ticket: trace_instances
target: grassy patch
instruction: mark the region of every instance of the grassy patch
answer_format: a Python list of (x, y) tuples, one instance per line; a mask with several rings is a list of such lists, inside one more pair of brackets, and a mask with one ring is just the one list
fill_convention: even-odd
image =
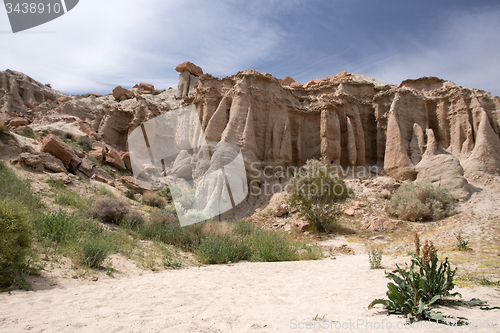
[(73, 208), (84, 211), (88, 211), (89, 206), (91, 201), (89, 199), (82, 197), (78, 194), (66, 188), (64, 182), (61, 180), (57, 180), (50, 177), (47, 177), (42, 180), (43, 181), (50, 185), (54, 198), (54, 202), (62, 206), (72, 207)]

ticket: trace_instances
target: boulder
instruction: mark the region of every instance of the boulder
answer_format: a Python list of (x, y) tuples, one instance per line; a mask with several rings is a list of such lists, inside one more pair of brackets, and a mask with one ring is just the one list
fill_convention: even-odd
[(120, 101), (133, 98), (135, 96), (134, 92), (131, 91), (123, 88), (120, 86), (118, 86), (114, 88), (112, 94), (115, 99)]
[(292, 227), (299, 230), (299, 231), (304, 232), (308, 230), (309, 224), (308, 222), (300, 220), (296, 221), (293, 221), (292, 223)]
[(20, 117), (16, 117), (12, 119), (11, 119), (9, 123), (9, 124), (11, 127), (15, 127), (26, 126), (30, 124), (30, 123), (26, 118)]
[(132, 176), (123, 176), (119, 178), (120, 181), (127, 186), (135, 193), (141, 194), (142, 195), (149, 191), (151, 191), (147, 189), (137, 185), (137, 183), (134, 177)]
[(280, 84), (283, 86), (289, 86), (293, 83), (295, 83), (295, 81), (292, 77), (288, 76), (287, 75), (284, 79), (280, 80)]
[(50, 134), (44, 138), (42, 143), (43, 145), (43, 151), (51, 154), (60, 160), (63, 164), (66, 169), (69, 168), (72, 161), (76, 162), (81, 161), (76, 155), (73, 149), (68, 145), (56, 136), (52, 134)]
[(79, 170), (80, 171), (87, 176), (90, 177), (93, 175), (93, 169), (95, 165), (94, 163), (86, 158), (84, 158), (78, 168)]
[(287, 205), (285, 204), (280, 204), (279, 206), (275, 208), (275, 216), (278, 217), (282, 217), (288, 214), (289, 213), (289, 209)]
[(172, 168), (172, 172), (176, 177), (181, 178), (192, 179), (192, 164), (191, 166), (192, 157), (187, 150), (182, 150), (177, 156), (175, 160)]
[(105, 149), (100, 147), (95, 147), (97, 148), (93, 148), (88, 154), (90, 156), (95, 158), (99, 163), (103, 163), (104, 161)]
[(351, 208), (347, 208), (349, 209), (344, 210), (344, 214), (348, 216), (355, 216), (356, 214), (355, 209)]
[(192, 74), (196, 76), (202, 76), (203, 74), (203, 70), (198, 66), (188, 61), (186, 61), (176, 66), (175, 70), (178, 72), (182, 73), (183, 71), (187, 71)]
[(62, 96), (64, 97), (59, 97), (57, 100), (58, 103), (61, 104), (69, 101), (71, 99), (67, 96)]
[(133, 171), (131, 163), (130, 154), (129, 152), (120, 152), (120, 156), (124, 163), (127, 170), (128, 169), (129, 171)]
[(295, 89), (298, 88), (303, 88), (304, 85), (301, 83), (298, 82), (294, 82), (290, 84), (290, 87)]
[(362, 226), (361, 230), (366, 230), (372, 232), (382, 232), (394, 230), (397, 227), (394, 223), (387, 220), (381, 217), (376, 217), (369, 222)]
[(20, 155), (18, 159), (19, 162), (24, 164), (27, 166), (32, 168), (37, 171), (44, 171), (44, 167), (42, 162), (39, 156), (35, 154), (25, 152)]
[(67, 171), (63, 163), (59, 159), (48, 153), (43, 153), (43, 152), (38, 154), (41, 160), (45, 170), (47, 170), (51, 171), (55, 173), (67, 173)]
[(470, 185), (464, 175), (464, 171), (458, 158), (450, 154), (440, 154), (436, 155), (424, 155), (421, 161), (417, 164), (416, 169), (418, 173), (416, 181), (425, 181), (430, 183), (435, 186), (446, 188), (456, 199), (463, 200), (467, 200), (470, 196)]
[(151, 92), (155, 90), (155, 88), (153, 84), (150, 84), (142, 82), (139, 84), (137, 84), (132, 88), (141, 89), (144, 91), (149, 91)]
[(119, 170), (126, 169), (126, 167), (121, 157), (117, 150), (116, 150), (110, 146), (106, 146), (107, 150), (105, 156), (105, 163)]

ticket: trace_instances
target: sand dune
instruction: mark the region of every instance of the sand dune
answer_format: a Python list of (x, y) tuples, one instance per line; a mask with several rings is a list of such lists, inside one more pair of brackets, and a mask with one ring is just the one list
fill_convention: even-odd
[[(0, 295), (0, 332), (187, 332), (325, 332), (370, 331), (399, 332), (403, 331), (436, 332), (464, 331), (464, 328), (452, 328), (442, 325), (430, 327), (428, 322), (420, 323), (420, 327), (408, 330), (402, 329), (406, 319), (393, 315), (388, 317), (383, 309), (368, 310), (367, 306), (373, 299), (385, 296), (387, 282), (383, 270), (370, 270), (366, 254), (357, 253), (353, 256), (338, 256), (333, 260), (269, 263), (241, 263), (225, 265), (194, 267), (105, 280), (74, 286), (61, 287), (33, 292), (18, 291)], [(500, 331), (498, 326), (485, 328), (487, 322), (491, 325), (500, 320), (500, 310), (483, 311), (477, 308), (471, 309), (462, 307), (455, 309), (445, 308), (445, 313), (482, 321), (483, 327), (465, 330), (483, 332)], [(500, 306), (499, 290), (483, 287), (479, 288), (458, 288), (466, 300), (476, 296), (489, 302), (490, 306)], [(316, 315), (330, 321), (321, 323), (312, 321)], [(317, 325), (307, 329), (307, 323)]]

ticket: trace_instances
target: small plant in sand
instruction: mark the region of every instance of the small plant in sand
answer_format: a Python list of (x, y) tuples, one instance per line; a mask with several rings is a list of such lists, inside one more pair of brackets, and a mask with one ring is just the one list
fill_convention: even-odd
[(386, 208), (387, 212), (392, 216), (409, 221), (429, 221), (438, 220), (449, 216), (454, 213), (454, 209), (453, 205), (455, 200), (449, 192), (444, 188), (439, 187), (435, 188), (432, 184), (424, 182), (416, 182), (402, 185), (391, 198)]
[(286, 188), (288, 195), (288, 202), (292, 208), (298, 209), (300, 216), (306, 219), (309, 223), (309, 228), (314, 231), (323, 232), (334, 232), (338, 227), (337, 217), (338, 213), (337, 204), (351, 196), (353, 192), (347, 186), (344, 181), (333, 168), (322, 164), (319, 160), (308, 160), (305, 166), (298, 171), (290, 181)]
[(383, 267), (381, 264), (383, 254), (383, 250), (380, 248), (372, 248), (368, 254), (369, 255), (370, 267), (372, 269), (382, 269)]
[(376, 299), (368, 306), (371, 308), (379, 303), (391, 313), (400, 313), (405, 315), (409, 321), (422, 320), (426, 319), (439, 321), (443, 321), (443, 315), (438, 312), (432, 311), (432, 305), (449, 297), (462, 296), (458, 293), (449, 293), (454, 287), (453, 279), (456, 273), (457, 269), (452, 270), (447, 258), (438, 264), (437, 250), (432, 243), (426, 240), (421, 248), (419, 236), (415, 233), (414, 243), (416, 252), (412, 257), (410, 268), (406, 263), (404, 269), (396, 265), (397, 269), (391, 273), (387, 273), (387, 277), (395, 282), (388, 283), (387, 300), (383, 299)]
[(468, 245), (469, 241), (466, 241), (461, 235), (461, 233), (458, 233), (456, 236), (457, 242), (457, 246), (460, 251), (465, 251), (470, 250), (469, 246)]

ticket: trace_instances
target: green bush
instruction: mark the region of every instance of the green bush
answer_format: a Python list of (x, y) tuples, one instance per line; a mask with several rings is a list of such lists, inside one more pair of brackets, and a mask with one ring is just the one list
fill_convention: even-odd
[(25, 211), (32, 213), (44, 207), (38, 197), (34, 195), (28, 180), (20, 180), (11, 169), (5, 165), (4, 161), (0, 161), (0, 199), (15, 202), (21, 206), (23, 206)]
[(67, 214), (66, 212), (60, 210), (60, 211), (37, 217), (34, 221), (34, 225), (38, 232), (40, 238), (47, 238), (58, 244), (64, 244), (75, 240), (79, 236), (80, 226), (75, 216)]
[(26, 126), (23, 126), (16, 130), (16, 133), (22, 136), (34, 139), (36, 139), (36, 135), (32, 129), (30, 127)]
[(111, 251), (111, 246), (109, 240), (107, 240), (105, 236), (97, 236), (83, 239), (82, 244), (82, 261), (85, 266), (92, 268), (98, 268), (103, 262)]
[(91, 208), (91, 213), (93, 217), (105, 223), (111, 223), (119, 225), (127, 214), (128, 210), (125, 203), (116, 199), (108, 197), (103, 197), (96, 200), (93, 204)]
[(87, 136), (79, 136), (81, 137), (77, 137), (76, 141), (78, 145), (82, 148), (83, 151), (88, 152), (92, 150), (93, 141)]
[(228, 235), (217, 235), (215, 236), (209, 236), (203, 239), (200, 244), (198, 250), (198, 259), (205, 264), (218, 264), (230, 262), (236, 262), (240, 260), (247, 260), (250, 256), (250, 249), (240, 238), (233, 238)]
[(122, 226), (123, 224), (127, 229), (137, 230), (141, 229), (144, 225), (144, 220), (142, 216), (139, 213), (135, 212), (129, 212), (125, 217), (122, 222)]
[(279, 232), (260, 229), (254, 232), (251, 242), (253, 246), (251, 261), (266, 262), (289, 261), (298, 260), (298, 254), (293, 242), (285, 238), (285, 235)]
[(338, 229), (337, 218), (338, 213), (337, 208), (337, 203), (341, 202), (353, 194), (352, 190), (350, 190), (334, 168), (323, 165), (319, 160), (308, 160), (305, 166), (298, 171), (290, 181), (286, 188), (288, 196), (288, 202), (292, 208), (298, 209), (300, 216), (306, 219), (309, 223), (309, 228), (318, 232), (333, 232)]
[(156, 207), (161, 209), (165, 207), (166, 203), (164, 199), (156, 193), (155, 192), (151, 192), (147, 191), (143, 196), (143, 200), (142, 198), (143, 203), (147, 205), (152, 207)]
[(400, 187), (392, 197), (386, 208), (387, 211), (390, 215), (403, 220), (414, 221), (431, 221), (441, 219), (454, 214), (454, 199), (446, 188), (435, 187), (429, 183), (423, 182), (416, 182), (404, 184)]
[(445, 298), (461, 296), (459, 293), (449, 293), (454, 287), (453, 279), (458, 269), (452, 270), (447, 258), (442, 262), (438, 263), (437, 251), (431, 242), (426, 241), (421, 251), (419, 237), (415, 233), (415, 244), (416, 252), (413, 256), (410, 268), (406, 263), (404, 268), (400, 268), (397, 264), (397, 269), (391, 273), (387, 273), (387, 277), (395, 282), (388, 283), (387, 300), (381, 299), (374, 300), (368, 307), (372, 309), (375, 304), (381, 304), (392, 313), (400, 313), (405, 315), (409, 321), (429, 319), (442, 321), (443, 317), (441, 313), (437, 312), (431, 310), (432, 306)]
[(161, 241), (161, 242), (179, 247), (184, 250), (194, 252), (197, 250), (202, 239), (201, 228), (201, 224), (194, 225), (190, 225), (186, 227), (181, 227), (179, 222), (173, 214), (162, 211), (162, 212), (154, 214), (150, 217), (150, 222), (144, 225), (140, 232), (141, 237), (145, 239), (151, 239)]
[(12, 136), (11, 135), (8, 130), (6, 125), (2, 123), (0, 123), (0, 141), (7, 143), (8, 139)]
[(161, 197), (163, 197), (166, 201), (167, 203), (171, 203), (172, 201), (172, 195), (168, 186), (165, 187), (156, 193)]
[(371, 269), (380, 269), (384, 267), (381, 264), (383, 253), (382, 249), (378, 248), (373, 248), (368, 252), (369, 256), (370, 266)]
[(16, 281), (25, 266), (25, 260), (30, 251), (31, 245), (31, 229), (23, 214), (21, 213), (10, 204), (5, 201), (0, 201), (0, 290), (9, 289)]

